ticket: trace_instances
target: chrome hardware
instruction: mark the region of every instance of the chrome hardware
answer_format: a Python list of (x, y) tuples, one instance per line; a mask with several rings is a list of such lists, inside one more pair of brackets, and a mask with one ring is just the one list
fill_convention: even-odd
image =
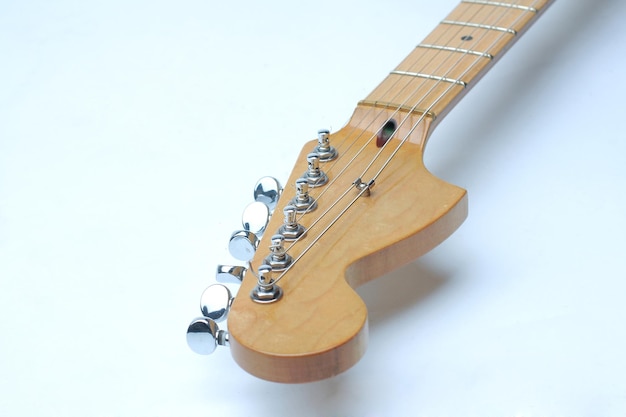
[(254, 200), (260, 202), (265, 203), (271, 211), (273, 211), (282, 193), (283, 189), (281, 185), (277, 179), (269, 175), (258, 180), (254, 188)]
[(479, 28), (489, 30), (498, 31), (508, 33), (513, 35), (517, 35), (517, 31), (511, 28), (502, 27), (476, 23), (457, 21), (447, 20), (443, 20), (440, 24), (456, 25), (468, 27)]
[(282, 297), (283, 291), (279, 286), (275, 284), (272, 278), (272, 267), (269, 265), (260, 265), (258, 271), (259, 276), (257, 285), (250, 293), (252, 300), (258, 303), (271, 303), (277, 301)]
[(308, 194), (309, 186), (307, 179), (299, 178), (296, 182), (296, 196), (289, 203), (294, 206), (297, 212), (303, 213), (304, 212), (310, 212), (314, 210), (317, 206), (316, 201)]
[(229, 346), (229, 336), (227, 331), (220, 330), (216, 322), (210, 318), (204, 317), (194, 319), (188, 327), (187, 334), (187, 342), (190, 348), (196, 353), (206, 355), (213, 353), (218, 345), (225, 346)]
[(519, 9), (534, 13), (538, 13), (537, 9), (533, 7), (513, 4), (508, 3), (491, 1), (471, 0), (463, 0), (462, 3), (470, 3), (495, 6), (499, 7), (503, 7)]
[(234, 299), (230, 291), (226, 286), (219, 284), (213, 284), (205, 289), (201, 296), (200, 303), (201, 311), (204, 316), (213, 320), (216, 322), (221, 322), (226, 318), (233, 300)]
[(320, 159), (317, 153), (309, 153), (307, 156), (308, 168), (307, 172), (304, 173), (302, 177), (307, 180), (310, 187), (316, 187), (324, 185), (328, 182), (328, 178), (326, 174), (319, 168), (319, 161)]
[(230, 239), (228, 248), (232, 256), (237, 259), (243, 261), (248, 262), (253, 258), (259, 243), (259, 239), (253, 232), (245, 230), (241, 230), (233, 233)]
[(317, 153), (321, 162), (326, 162), (335, 159), (337, 156), (337, 150), (330, 145), (330, 141), (329, 136), (330, 132), (327, 130), (319, 130), (318, 133), (318, 144), (314, 150), (315, 153)]
[(375, 184), (374, 180), (372, 180), (368, 183), (363, 182), (361, 178), (357, 178), (353, 183), (355, 187), (360, 192), (362, 197), (363, 196), (369, 197), (371, 194), (371, 190), (374, 186)]
[(264, 263), (272, 267), (272, 270), (277, 271), (284, 270), (292, 263), (293, 259), (290, 255), (286, 253), (284, 246), (284, 241), (285, 239), (283, 235), (277, 234), (272, 236), (270, 250), (270, 255), (265, 258)]
[(301, 236), (305, 234), (306, 230), (301, 224), (297, 223), (296, 216), (296, 209), (293, 205), (288, 205), (283, 209), (284, 217), (284, 224), (278, 229), (277, 233), (283, 236), (287, 240), (295, 240)]
[(244, 210), (242, 217), (242, 223), (244, 230), (250, 231), (258, 235), (262, 234), (269, 221), (270, 215), (270, 209), (264, 202), (255, 201), (247, 206)]
[[(272, 177), (264, 177), (258, 180), (254, 188), (254, 197), (255, 201), (247, 206), (242, 215), (242, 223), (244, 230), (235, 231), (230, 237), (228, 248), (231, 255), (238, 260), (249, 263), (253, 258), (259, 243), (259, 237), (263, 232), (268, 224), (271, 213), (274, 209), (283, 190), (278, 180)], [(194, 319), (188, 326), (186, 337), (189, 347), (196, 353), (206, 355), (213, 353), (218, 345), (229, 346), (229, 332), (219, 329), (217, 322), (222, 321), (226, 318), (234, 299), (230, 291), (226, 286), (219, 284), (213, 284), (206, 288), (200, 297), (200, 308), (204, 317)], [(271, 277), (272, 266), (266, 265), (261, 265), (258, 286), (250, 293), (254, 300), (260, 303), (270, 303), (281, 298), (283, 290), (275, 284)], [(241, 283), (247, 270), (246, 267), (233, 265), (217, 265), (216, 279), (222, 282)], [(271, 249), (271, 261), (278, 267), (290, 265), (291, 257), (286, 252), (283, 244), (284, 236), (273, 236)], [(289, 217), (292, 221), (286, 231), (297, 237), (304, 233), (304, 228), (295, 221), (295, 210), (292, 206), (293, 215)]]
[(463, 86), (463, 87), (467, 87), (467, 83), (461, 80), (445, 77), (438, 76), (434, 75), (407, 71), (394, 70), (390, 72), (390, 74), (410, 76), (438, 81), (451, 83)]
[(404, 111), (412, 114), (425, 115), (435, 120), (437, 119), (437, 115), (432, 111), (428, 109), (412, 106), (405, 104), (400, 104), (391, 102), (387, 102), (374, 100), (362, 100), (358, 102), (358, 106), (363, 106), (384, 109), (395, 109)]
[(220, 282), (231, 283), (235, 283), (239, 284), (242, 282), (245, 271), (246, 273), (246, 268), (242, 266), (218, 265), (216, 273), (216, 280)]
[(445, 46), (432, 44), (420, 44), (416, 47), (423, 48), (432, 49), (453, 52), (478, 56), (489, 59), (493, 59), (493, 55), (489, 54), (489, 53), (472, 50), (453, 47), (449, 46)]

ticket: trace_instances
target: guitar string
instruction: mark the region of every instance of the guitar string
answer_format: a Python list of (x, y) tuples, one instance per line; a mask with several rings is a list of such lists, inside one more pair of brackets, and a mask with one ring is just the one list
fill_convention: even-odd
[[(395, 117), (412, 97), (414, 93), (411, 93), (393, 112), (381, 126), (372, 135), (352, 157), (338, 174), (334, 175), (332, 179), (322, 190), (320, 194), (314, 199), (317, 202), (331, 188), (335, 181), (339, 180), (343, 174), (378, 135), (381, 131), (384, 125)], [(352, 184), (346, 190), (336, 201), (309, 226), (310, 229), (321, 220), (327, 213), (331, 209), (352, 189)], [(340, 152), (346, 152), (354, 145), (363, 134), (365, 134), (375, 121), (375, 116), (358, 134), (346, 149)], [(404, 125), (405, 122), (413, 115), (409, 112), (398, 125), (393, 134)], [(485, 6), (481, 6), (470, 16), (463, 18), (469, 21), (481, 12)], [(418, 104), (440, 84), (436, 83), (418, 100)], [(442, 38), (449, 35), (450, 31), (445, 31), (437, 35), (434, 41), (436, 44)], [(405, 79), (399, 78), (388, 87), (385, 93), (392, 91), (394, 87)], [(437, 72), (446, 62), (450, 58), (446, 58), (440, 62), (438, 66), (430, 70), (432, 72)], [(358, 127), (354, 125), (350, 132), (337, 148), (339, 152), (339, 146), (345, 143), (350, 136)], [(423, 79), (413, 91), (418, 91), (429, 80)], [(366, 118), (371, 113), (381, 109), (371, 107), (362, 118)], [(326, 171), (330, 173), (337, 163), (341, 162), (339, 157)], [(296, 217), (298, 220), (311, 211), (310, 207)], [(392, 103), (402, 93), (402, 89), (400, 89), (390, 100)], [(435, 50), (435, 57), (445, 52), (441, 50)], [(463, 32), (463, 27), (456, 30), (455, 36)], [(453, 65), (453, 67), (459, 63), (465, 55), (462, 55)], [(288, 250), (296, 244), (297, 239), (286, 249)], [(470, 28), (470, 34), (474, 34), (476, 28)], [(422, 72), (426, 69), (423, 65), (417, 72)], [(388, 104), (383, 109), (390, 109), (392, 105)], [(418, 65), (421, 63), (417, 62), (412, 65)], [(489, 15), (495, 12), (495, 8)], [(481, 37), (474, 44), (480, 41)], [(468, 33), (466, 28), (464, 33)]]
[[(392, 120), (401, 110), (412, 96), (408, 96), (381, 125), (343, 167), (337, 174), (333, 176), (329, 183), (314, 200), (318, 202), (321, 198), (352, 164), (356, 159), (381, 132), (386, 123)], [(351, 129), (340, 143), (336, 147), (339, 154), (347, 153), (358, 141), (362, 136), (368, 132), (370, 127), (375, 123), (376, 117), (373, 117), (369, 123), (360, 130), (345, 150), (342, 147), (357, 129), (357, 125), (353, 125)], [(365, 119), (371, 114), (382, 109), (373, 106), (368, 108), (362, 118)], [(328, 165), (327, 172), (331, 172), (338, 163), (341, 162), (340, 157)], [(402, 81), (402, 78), (399, 78), (386, 89), (385, 93), (392, 91), (394, 87)], [(437, 45), (439, 40), (445, 36), (447, 32), (442, 32), (433, 42)], [(389, 101), (394, 102), (397, 97), (403, 93), (401, 87), (396, 94)], [(298, 213), (297, 220), (310, 212), (309, 208), (302, 213)], [(433, 71), (439, 70), (446, 60), (444, 59)], [(388, 110), (392, 109), (391, 104), (389, 103), (381, 110)], [(415, 90), (421, 88), (427, 81), (425, 78)], [(434, 55), (436, 56), (445, 52), (441, 50), (436, 50)], [(483, 9), (481, 8), (474, 13), (470, 18), (474, 17)], [(457, 35), (463, 31), (463, 27), (456, 30)], [(426, 94), (430, 93), (432, 89), (436, 88), (435, 84)], [(404, 119), (397, 127), (401, 127), (404, 123)], [(324, 213), (317, 219), (320, 220)], [(349, 186), (348, 191), (353, 188)], [(374, 115), (383, 114), (380, 112)], [(420, 71), (424, 71), (424, 67)]]
[[(488, 36), (489, 31), (485, 30), (479, 38), (475, 40), (450, 68), (442, 77), (461, 81), (465, 75), (477, 65), (485, 57), (481, 56), (476, 57), (469, 67), (460, 75), (453, 77), (448, 77), (453, 70), (457, 67), (464, 58), (471, 55), (469, 51), (474, 50), (479, 51), (477, 47), (482, 40)], [(428, 114), (440, 100), (448, 94), (458, 83), (450, 83), (443, 93), (429, 106), (422, 111), (422, 115), (413, 125), (403, 139), (399, 143), (398, 148), (400, 148), (408, 139), (413, 132), (422, 122)], [(403, 121), (407, 119), (419, 106), (423, 104), (426, 98), (433, 90), (445, 81), (439, 81), (418, 100), (416, 105), (411, 108)], [(365, 177), (366, 173), (374, 164), (378, 158), (384, 151), (386, 146), (391, 146), (392, 141), (388, 140), (385, 144), (377, 153), (363, 171), (361, 178)], [(492, 49), (507, 33), (503, 33), (485, 49), (485, 53)], [(503, 9), (501, 14), (494, 23), (496, 26), (511, 10)], [(494, 6), (486, 4), (481, 6), (474, 15), (478, 14), (484, 10), (488, 6)], [(498, 8), (494, 8), (484, 19), (488, 19)], [(388, 159), (387, 163), (396, 155), (398, 150), (396, 149)], [(480, 28), (476, 27), (474, 31), (469, 33), (470, 36), (475, 34)], [(380, 171), (371, 179), (376, 180), (380, 174)], [(524, 14), (523, 12), (517, 20), (512, 24), (515, 25)], [(462, 21), (467, 22), (472, 22), (463, 16)], [(518, 3), (508, 3), (517, 7)], [(394, 134), (398, 132), (399, 129), (395, 129)], [(461, 28), (456, 35), (463, 31)], [(420, 89), (418, 86), (415, 90)]]
[[(372, 185), (374, 181), (389, 164), (401, 147), (408, 139), (416, 127), (421, 123), (428, 113), (454, 86), (454, 84), (452, 84), (430, 105), (410, 130), (408, 134), (402, 139), (392, 154), (385, 163), (369, 184)], [(329, 223), (329, 224), (314, 240), (291, 264), (274, 282), (277, 282), (284, 277), (290, 268), (310, 250), (310, 249), (345, 213), (349, 207), (350, 207), (368, 190), (369, 186), (368, 188), (362, 189), (354, 199), (349, 203), (347, 207), (342, 210), (336, 218)], [(314, 223), (316, 223), (324, 216), (352, 189), (351, 185), (334, 204), (321, 215)], [(460, 79), (480, 61), (480, 56), (469, 66), (467, 70), (462, 73)], [(486, 50), (490, 50), (497, 42), (501, 40), (505, 33), (502, 33)], [(463, 57), (467, 55), (466, 51), (455, 63), (448, 72), (454, 69), (455, 66), (459, 64)], [(410, 111), (413, 112), (417, 106), (421, 103), (428, 94), (427, 92)], [(507, 11), (503, 9), (503, 12), (495, 23), (499, 22), (504, 17), (507, 15)], [(525, 14), (521, 14), (513, 23), (514, 26)], [(482, 11), (485, 7), (480, 7), (478, 11)], [(380, 152), (372, 159), (376, 159), (380, 154)], [(406, 116), (402, 123), (402, 124), (407, 120)], [(486, 36), (487, 32), (485, 32), (482, 37)], [(293, 247), (294, 242), (289, 248)], [(517, 5), (516, 3), (512, 3), (510, 4)], [(473, 44), (477, 44), (478, 40)], [(385, 145), (390, 142), (389, 140)], [(312, 225), (308, 228), (310, 229)]]
[[(454, 86), (452, 83), (437, 99), (411, 128), (409, 131), (396, 147), (392, 153), (373, 177), (371, 181), (375, 181), (389, 165), (404, 143), (406, 143), (413, 132), (425, 117), (424, 115), (433, 108), (435, 104), (447, 94)], [(535, 19), (537, 12), (529, 10), (524, 10), (507, 29), (514, 27), (527, 13), (535, 13)], [(480, 56), (474, 60), (471, 66), (466, 69), (457, 79), (462, 79), (480, 60)], [(503, 32), (498, 39), (493, 42), (492, 43), (487, 50), (491, 50), (497, 43), (500, 40), (505, 36), (507, 32)], [(532, 5), (535, 6), (539, 0), (534, 0)], [(504, 11), (500, 19), (506, 16), (506, 11)], [(519, 5), (519, 3), (510, 3), (513, 5)], [(514, 36), (518, 36), (520, 35), (516, 32)]]
[[(405, 107), (407, 103), (413, 96), (428, 81), (424, 79), (418, 84), (413, 93), (408, 96), (381, 126), (364, 144), (361, 148), (344, 167), (331, 181), (322, 191), (315, 201), (319, 201), (326, 191), (330, 189), (334, 182), (338, 180), (354, 161), (369, 145), (377, 136), (383, 126)], [(309, 230), (316, 224), (352, 189), (352, 184), (346, 190), (334, 203), (309, 226)], [(398, 125), (394, 133), (401, 128), (404, 124), (412, 115), (415, 105)], [(433, 90), (439, 86), (439, 83), (435, 83), (417, 102), (418, 106)], [(469, 21), (484, 10), (485, 6), (481, 6), (470, 16), (464, 16), (463, 19)], [(374, 122), (375, 118), (370, 121), (370, 122), (358, 136), (354, 140), (348, 149), (364, 134)], [(450, 55), (448, 54), (445, 59), (440, 62), (438, 66), (429, 71), (436, 73), (449, 59)], [(436, 45), (440, 39), (445, 36), (449, 36), (449, 30), (439, 34), (434, 41)], [(465, 52), (452, 66), (450, 70), (454, 68), (466, 56)], [(454, 36), (458, 36), (461, 32), (468, 33), (466, 28), (458, 28)], [(399, 78), (385, 92), (393, 91), (393, 87), (403, 79)], [(393, 102), (398, 95), (402, 94), (402, 88), (389, 100)], [(486, 32), (474, 42), (474, 46), (488, 34)], [(310, 212), (310, 208), (302, 213), (299, 218)], [(435, 57), (445, 52), (438, 50), (435, 53)], [(475, 34), (476, 28), (470, 28), (470, 34)], [(493, 9), (487, 16), (488, 17), (495, 13), (497, 9)], [(287, 248), (287, 251), (293, 247), (297, 242), (297, 240)], [(427, 64), (417, 71), (424, 72)], [(503, 10), (503, 14), (498, 18), (498, 22), (506, 12)], [(329, 168), (328, 173), (332, 170), (335, 164)], [(420, 65), (419, 61), (412, 65)], [(377, 158), (378, 154), (373, 159), (374, 162)], [(384, 109), (389, 109), (389, 104)], [(379, 155), (383, 150), (381, 148)], [(355, 126), (352, 131), (356, 130)], [(364, 177), (363, 173), (360, 178)], [(374, 108), (370, 110), (378, 110)], [(368, 111), (364, 117), (370, 112)]]
[[(394, 118), (406, 104), (413, 95), (409, 95), (381, 126), (362, 146), (343, 167), (330, 181), (322, 190), (320, 194), (313, 200), (318, 203), (325, 193), (331, 189), (332, 185), (342, 177), (344, 173), (377, 136), (383, 128), (385, 124)], [(368, 130), (373, 124), (376, 118), (374, 117), (357, 135), (345, 150), (340, 148), (349, 138), (357, 128), (355, 125), (343, 141), (337, 147), (337, 151), (341, 151), (340, 155), (348, 151)], [(312, 228), (325, 217), (327, 213), (335, 207), (353, 188), (351, 185), (321, 214), (309, 225), (308, 230)], [(311, 212), (311, 206), (298, 215), (296, 221), (300, 220), (302, 217)], [(331, 172), (333, 169), (342, 159), (338, 158), (329, 167), (327, 172)], [(364, 119), (369, 114), (379, 109), (372, 107), (365, 112)], [(389, 87), (386, 92), (392, 91), (394, 86), (402, 80), (398, 79)], [(288, 252), (301, 238), (294, 240), (286, 250)], [(437, 71), (446, 62), (445, 58), (433, 71)], [(410, 112), (400, 123), (397, 128), (402, 127), (407, 117), (411, 116)], [(444, 37), (447, 32), (443, 32), (435, 39), (437, 41)], [(422, 80), (418, 87), (414, 90), (417, 90), (425, 84), (427, 80)], [(392, 101), (403, 92), (399, 90), (391, 99)], [(460, 28), (456, 30), (456, 35), (461, 33), (464, 29)], [(443, 51), (437, 50), (435, 56), (443, 53)], [(428, 94), (438, 85), (434, 85), (426, 94)], [(472, 17), (475, 17), (482, 9), (476, 11)], [(384, 109), (389, 109), (391, 105), (387, 105)], [(424, 71), (424, 67), (420, 71)]]
[[(384, 125), (386, 123), (392, 119), (394, 115), (398, 113), (410, 99), (414, 93), (413, 93), (407, 97), (407, 98), (395, 111), (392, 116), (388, 118), (378, 130), (374, 133), (370, 139), (370, 141), (374, 139), (380, 131)], [(506, 3), (514, 8), (518, 8), (525, 11), (514, 23), (514, 24), (518, 22), (520, 18), (522, 18), (525, 13), (532, 12), (526, 8), (533, 6), (524, 6), (517, 3)], [(417, 106), (413, 106), (410, 110), (409, 113), (398, 126), (394, 131), (391, 136), (397, 132), (411, 114), (415, 112)], [(426, 92), (418, 101), (418, 105), (422, 103), (423, 101), (440, 83), (436, 83), (433, 87)], [(475, 48), (471, 47), (462, 54), (459, 59), (455, 62), (451, 68), (452, 71), (455, 67), (464, 57), (468, 56), (468, 52)], [(478, 14), (484, 10), (486, 6), (498, 6), (497, 4), (490, 4), (484, 3), (476, 12), (472, 17)], [(496, 24), (506, 15), (509, 10), (503, 9), (502, 13), (498, 19), (495, 23)], [(484, 32), (482, 36), (474, 42), (474, 46), (479, 44), (478, 43), (487, 35), (488, 31)], [(434, 69), (428, 72), (435, 73), (442, 66), (444, 62), (448, 60), (447, 58), (442, 61), (438, 67)], [(423, 80), (421, 84), (417, 86), (414, 90), (414, 92), (418, 91), (423, 85), (427, 80)], [(472, 68), (476, 63), (480, 61), (480, 59), (485, 57), (478, 57), (474, 62), (468, 69), (468, 70)], [(506, 34), (502, 33), (500, 36), (488, 49), (489, 49), (502, 38)], [(394, 85), (402, 79), (399, 79), (387, 89), (387, 93), (392, 89)], [(465, 27), (465, 29), (462, 28), (457, 31), (457, 35), (458, 34), (472, 27)], [(390, 99), (390, 101), (395, 101), (394, 99), (403, 92), (399, 91), (395, 96)], [(498, 9), (496, 7), (486, 16), (488, 17)], [(463, 17), (463, 21), (471, 21), (471, 18)], [(379, 155), (375, 155), (372, 159), (372, 163), (374, 162)], [(369, 141), (363, 145), (363, 149), (367, 147), (369, 143)], [(369, 125), (364, 128), (366, 130), (374, 122), (372, 121)], [(414, 124), (419, 125), (423, 118)], [(445, 96), (453, 86), (449, 86), (451, 87), (444, 94)], [(377, 153), (381, 154), (383, 152), (383, 148)], [(364, 177), (366, 169), (360, 178)], [(390, 107), (388, 105), (383, 109), (387, 109)], [(539, 0), (535, 0), (534, 5)], [(411, 131), (413, 131), (416, 126), (415, 125)], [(479, 29), (477, 26), (473, 29)], [(443, 51), (438, 51), (439, 54)], [(479, 2), (474, 4), (480, 4)], [(469, 33), (473, 35), (473, 32)], [(449, 46), (448, 44), (443, 46)], [(463, 77), (458, 77), (459, 79)]]
[[(396, 133), (399, 129), (404, 123), (415, 111), (417, 106), (423, 103), (425, 99), (441, 82), (438, 82), (430, 89), (417, 101), (417, 105), (412, 107), (408, 113), (402, 121), (396, 128), (391, 136)], [(421, 84), (417, 86), (412, 94), (408, 96), (404, 103), (399, 106), (394, 113), (395, 114), (401, 110), (404, 106), (411, 98), (415, 92), (419, 90), (423, 85), (426, 81), (425, 79)], [(380, 149), (377, 154), (373, 157), (371, 162), (366, 168), (363, 173), (359, 178), (365, 177), (365, 173), (382, 153), (385, 149)], [(448, 72), (448, 73), (455, 68), (464, 57), (468, 56), (469, 50), (473, 49), (473, 46), (462, 54), (457, 61), (453, 65)], [(480, 58), (484, 58), (485, 57), (480, 57), (475, 59), (475, 60), (469, 68), (459, 77), (456, 79), (461, 79), (466, 73), (476, 65), (476, 63), (480, 62)], [(403, 144), (410, 135), (421, 122), (425, 117), (421, 117), (414, 125), (407, 136), (407, 138), (402, 142)], [(486, 4), (480, 7), (472, 17), (477, 15), (485, 9), (485, 6), (494, 6)], [(447, 58), (442, 61), (438, 67), (434, 69), (428, 72), (434, 73), (449, 59)], [(501, 19), (507, 15), (507, 11), (505, 8), (502, 13), (498, 19), (495, 23), (497, 24)], [(475, 41), (473, 45), (478, 45), (479, 42), (487, 35), (488, 31), (486, 31), (480, 38)], [(489, 46), (488, 50), (504, 36), (506, 35), (504, 33)], [(445, 96), (455, 85), (452, 85), (441, 95)], [(494, 8), (487, 16), (488, 17), (498, 9)], [(463, 21), (471, 21), (471, 18), (463, 17)], [(423, 116), (428, 113), (428, 112), (432, 107), (432, 106), (427, 110), (421, 115)], [(377, 135), (378, 131), (370, 138), (370, 142)], [(522, 18), (523, 14), (513, 23), (515, 24)], [(515, 6), (520, 6), (516, 3), (509, 3), (510, 5)], [(457, 35), (464, 30), (460, 28), (457, 32)], [(370, 143), (366, 141), (366, 144), (362, 147), (364, 148)], [(434, 104), (436, 104), (441, 98), (440, 96)], [(390, 116), (385, 123), (387, 123), (391, 118)], [(389, 143), (392, 142), (388, 141), (383, 148)], [(392, 101), (398, 94), (391, 99)], [(388, 91), (393, 87), (391, 87), (386, 91)], [(375, 177), (378, 177), (378, 173)], [(529, 12), (530, 10), (525, 11)], [(536, 4), (537, 0), (535, 0)]]
[[(284, 270), (280, 276), (274, 280), (274, 284), (278, 282), (310, 249), (347, 211), (369, 188), (382, 172), (389, 164), (400, 149), (402, 145), (406, 142), (415, 129), (423, 120), (427, 116), (429, 111), (453, 88), (455, 84), (451, 84), (426, 110), (401, 141), (391, 155), (385, 162), (382, 167), (375, 175), (366, 188), (361, 189), (355, 198), (350, 201), (347, 205), (327, 226), (301, 254), (295, 259), (292, 262), (288, 268)], [(351, 185), (332, 206), (324, 212), (323, 217), (352, 189)], [(481, 57), (478, 57), (458, 79), (460, 79), (479, 62)], [(501, 40), (506, 33), (502, 33), (486, 50), (490, 50), (495, 44)], [(511, 26), (514, 26), (529, 11), (525, 11), (515, 20)], [(428, 96), (427, 92), (410, 111), (413, 112), (417, 106)], [(463, 57), (467, 56), (467, 51), (461, 56), (450, 70), (451, 71), (461, 61)], [(507, 15), (507, 10), (504, 10), (498, 20), (499, 21)], [(480, 7), (478, 12), (482, 11), (485, 7)], [(535, 0), (533, 4), (534, 5), (540, 0)], [(482, 37), (484, 37), (489, 32), (485, 32)], [(480, 40), (479, 38), (474, 44), (476, 45)], [(379, 157), (380, 152), (374, 157), (375, 158)], [(513, 5), (518, 5), (518, 3), (509, 3)], [(393, 133), (397, 132), (399, 125)], [(406, 116), (402, 124), (407, 120)], [(403, 108), (399, 107), (396, 112)], [(370, 141), (376, 136), (374, 134)], [(390, 142), (392, 141), (388, 141), (385, 145)], [(315, 223), (320, 220), (318, 219)]]

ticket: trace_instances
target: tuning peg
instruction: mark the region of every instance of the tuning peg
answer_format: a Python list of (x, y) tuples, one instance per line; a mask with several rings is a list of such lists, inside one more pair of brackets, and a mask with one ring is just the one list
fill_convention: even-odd
[(229, 346), (229, 336), (227, 331), (220, 330), (216, 322), (210, 318), (204, 317), (193, 319), (187, 330), (187, 342), (190, 348), (196, 353), (206, 355), (213, 353), (218, 345), (225, 346)]
[(254, 201), (265, 203), (268, 207), (270, 211), (273, 211), (283, 190), (282, 186), (276, 178), (270, 176), (266, 176), (258, 180), (254, 188)]
[(245, 230), (240, 230), (232, 233), (229, 243), (229, 251), (234, 258), (243, 261), (248, 262), (253, 258), (259, 243), (259, 239), (253, 232)]
[(258, 235), (262, 234), (269, 221), (270, 213), (269, 207), (264, 202), (255, 201), (246, 207), (242, 215), (242, 223), (244, 230), (250, 231)]
[(221, 284), (213, 284), (206, 288), (202, 294), (200, 300), (200, 308), (203, 315), (204, 316), (213, 320), (216, 322), (221, 322), (226, 318), (233, 300), (234, 299), (229, 289), (225, 286)]
[(330, 134), (329, 130), (323, 129), (318, 131), (318, 144), (315, 148), (314, 152), (317, 153), (321, 162), (326, 162), (335, 159), (337, 156), (337, 150), (330, 145)]
[(319, 167), (319, 163), (320, 159), (318, 153), (309, 153), (307, 156), (308, 170), (303, 174), (302, 178), (307, 180), (310, 187), (316, 187), (324, 185), (328, 182), (328, 177)]
[(235, 283), (240, 284), (246, 271), (246, 268), (242, 266), (222, 265), (218, 265), (216, 273), (216, 280), (220, 282), (229, 283)]

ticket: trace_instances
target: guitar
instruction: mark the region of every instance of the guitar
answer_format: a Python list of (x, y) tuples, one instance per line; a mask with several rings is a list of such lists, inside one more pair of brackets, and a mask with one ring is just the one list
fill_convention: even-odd
[[(234, 299), (227, 294), (223, 307), (204, 311), (205, 317), (193, 321), (188, 330), (189, 344), (208, 343), (207, 354), (217, 345), (229, 345), (234, 359), (247, 372), (266, 380), (289, 383), (309, 382), (334, 376), (352, 367), (364, 354), (368, 337), (367, 308), (354, 288), (414, 260), (439, 244), (455, 231), (467, 216), (467, 195), (465, 190), (435, 177), (423, 165), (423, 155), (428, 138), (439, 122), (550, 5), (554, 0), (485, 1), (464, 0), (358, 105), (346, 126), (336, 132), (321, 131), (317, 139), (305, 144), (296, 163), (260, 242), (249, 229), (232, 239), (244, 239), (255, 251), (243, 276), (238, 296)], [(218, 329), (213, 319), (223, 318), (228, 312), (228, 333)]]

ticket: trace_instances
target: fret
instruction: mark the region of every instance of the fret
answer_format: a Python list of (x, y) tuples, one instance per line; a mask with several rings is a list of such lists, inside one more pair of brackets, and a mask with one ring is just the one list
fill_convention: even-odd
[(504, 32), (509, 33), (513, 35), (517, 35), (517, 31), (513, 29), (509, 28), (489, 25), (477, 23), (457, 21), (451, 20), (444, 20), (440, 23), (445, 24), (463, 26), (467, 27), (478, 28), (489, 30)]
[[(365, 98), (366, 101), (375, 102), (397, 103), (402, 105), (395, 108), (403, 111), (407, 108), (424, 109), (420, 112), (426, 111), (436, 117), (444, 110), (445, 104), (449, 101), (446, 97), (453, 97), (463, 91), (466, 87), (460, 84), (444, 82), (435, 79), (412, 77), (391, 72), (387, 77), (372, 93)], [(419, 110), (415, 110), (411, 112), (416, 112)]]
[(529, 6), (500, 2), (493, 1), (477, 0), (462, 0), (462, 3), (470, 3), (475, 4), (488, 5), (500, 7), (505, 7), (518, 9), (523, 10), (534, 13), (537, 13), (538, 11), (536, 8)]
[[(473, 2), (463, 2), (446, 17), (443, 24), (455, 22), (456, 26), (463, 27), (470, 31), (474, 28), (482, 28), (499, 32), (505, 32), (515, 36), (526, 27), (528, 23), (537, 16), (537, 13), (532, 13), (523, 8), (501, 6), (510, 3), (485, 1), (477, 3)], [(533, 2), (533, 6), (539, 6), (541, 2), (546, 0), (538, 0)], [(527, 5), (531, 0), (526, 0)], [(476, 49), (472, 45), (472, 49)]]
[(415, 72), (395, 70), (390, 72), (390, 74), (403, 75), (415, 77), (428, 79), (438, 81), (461, 85), (461, 86), (466, 87), (467, 85), (464, 81), (430, 74), (419, 73)]
[(436, 115), (431, 111), (425, 109), (417, 108), (414, 106), (404, 105), (390, 102), (374, 101), (366, 100), (362, 100), (357, 104), (360, 106), (372, 107), (390, 110), (394, 111), (399, 110), (407, 113), (424, 114), (433, 119), (436, 119)]
[(418, 73), (424, 75), (433, 75), (421, 78), (438, 79), (443, 82), (447, 80), (456, 84), (466, 87), (477, 72), (487, 65), (491, 60), (478, 55), (466, 54), (461, 54), (454, 51), (442, 50), (434, 48), (417, 48), (393, 70), (397, 73)]
[(362, 106), (384, 108), (387, 112), (421, 113), (437, 120), (433, 127), (438, 123), (519, 37), (542, 13), (555, 0), (520, 0), (515, 4), (507, 3), (508, 0), (461, 0), (460, 4), (402, 61), (359, 105)]
[(429, 44), (423, 44), (423, 43), (416, 46), (419, 48), (425, 48), (453, 52), (478, 56), (483, 57), (489, 59), (493, 59), (493, 56), (489, 53), (472, 50), (448, 46)]
[[(479, 28), (474, 28), (468, 29), (464, 27), (459, 30), (458, 26), (442, 25), (436, 27), (434, 31), (426, 37), (422, 43), (429, 44), (444, 45), (449, 48), (468, 49), (488, 54), (495, 59), (498, 55), (516, 36), (507, 32), (492, 31), (487, 29)], [(451, 56), (457, 57), (460, 55), (449, 52)], [(470, 40), (464, 40), (464, 36), (470, 36)], [(473, 63), (476, 59), (472, 59), (469, 63)], [(480, 59), (483, 61), (491, 61), (488, 59)], [(456, 61), (449, 61), (451, 65)], [(468, 55), (474, 58), (477, 55)], [(425, 48), (419, 48), (423, 50), (428, 50)]]

